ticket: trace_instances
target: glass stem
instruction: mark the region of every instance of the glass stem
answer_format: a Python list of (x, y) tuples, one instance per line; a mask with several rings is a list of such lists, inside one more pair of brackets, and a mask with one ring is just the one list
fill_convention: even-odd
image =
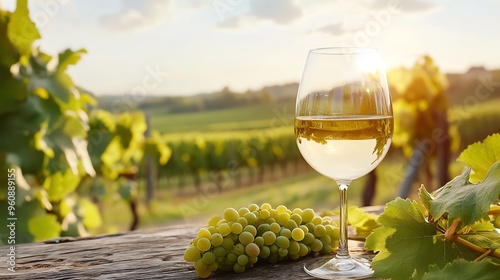
[(338, 183), (340, 199), (340, 234), (339, 245), (337, 254), (337, 258), (349, 258), (348, 241), (348, 216), (347, 199), (347, 195), (348, 187), (349, 183)]

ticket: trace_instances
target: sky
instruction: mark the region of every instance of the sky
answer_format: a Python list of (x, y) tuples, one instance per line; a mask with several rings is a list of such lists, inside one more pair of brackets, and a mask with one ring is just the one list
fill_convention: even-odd
[[(308, 51), (313, 48), (335, 46), (373, 47), (380, 49), (387, 68), (411, 65), (420, 55), (429, 54), (444, 72), (464, 72), (472, 66), (483, 66), (489, 69), (500, 69), (500, 1), (490, 0), (467, 1), (394, 0), (368, 0), (352, 1), (330, 0), (87, 0), (29, 0), (30, 14), (43, 36), (37, 43), (44, 52), (54, 55), (68, 48), (75, 50), (85, 48), (88, 52), (77, 65), (68, 70), (76, 83), (98, 95), (115, 95), (140, 93), (150, 95), (187, 95), (218, 91), (226, 86), (237, 92), (260, 89), (264, 86), (276, 85), (299, 81)], [(12, 11), (15, 7), (15, 0), (0, 0), (2, 7)]]

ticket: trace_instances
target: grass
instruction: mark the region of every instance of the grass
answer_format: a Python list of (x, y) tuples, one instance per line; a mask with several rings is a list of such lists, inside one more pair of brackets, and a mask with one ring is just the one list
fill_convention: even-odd
[(196, 131), (197, 132), (215, 132), (237, 130), (246, 130), (275, 127), (287, 124), (291, 124), (293, 118), (291, 109), (282, 104), (274, 103), (269, 104), (209, 111), (175, 114), (153, 114), (152, 119), (152, 127), (162, 133), (183, 133)]

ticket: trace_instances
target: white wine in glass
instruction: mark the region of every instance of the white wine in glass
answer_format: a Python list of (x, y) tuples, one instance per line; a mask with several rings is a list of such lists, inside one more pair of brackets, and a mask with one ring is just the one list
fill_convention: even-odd
[(351, 181), (365, 175), (374, 169), (384, 158), (390, 146), (393, 132), (393, 120), (392, 105), (381, 55), (376, 49), (360, 48), (339, 48), (314, 49), (309, 52), (297, 95), (294, 127), (297, 145), (302, 155), (309, 165), (321, 174), (334, 180), (338, 185), (340, 196), (340, 235), (339, 246), (336, 256), (332, 259), (319, 265), (305, 266), (305, 271), (312, 276), (325, 279), (357, 279), (367, 277), (373, 274), (369, 261), (349, 256), (347, 237), (347, 191)]

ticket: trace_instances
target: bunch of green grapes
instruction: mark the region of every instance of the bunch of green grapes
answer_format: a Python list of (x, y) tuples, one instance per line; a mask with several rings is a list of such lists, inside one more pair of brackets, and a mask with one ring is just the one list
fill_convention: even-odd
[(267, 202), (260, 206), (253, 204), (239, 209), (229, 208), (225, 209), (222, 217), (216, 216), (210, 219), (207, 227), (201, 228), (197, 235), (186, 250), (184, 256), (185, 260), (193, 263), (197, 274), (201, 278), (206, 278), (213, 272), (217, 270), (241, 273), (258, 262), (276, 263), (278, 261), (289, 259), (295, 260), (312, 253), (330, 253), (338, 246), (339, 229), (329, 217), (318, 217), (311, 208), (304, 209), (296, 208), (292, 211), (282, 205), (274, 209)]

